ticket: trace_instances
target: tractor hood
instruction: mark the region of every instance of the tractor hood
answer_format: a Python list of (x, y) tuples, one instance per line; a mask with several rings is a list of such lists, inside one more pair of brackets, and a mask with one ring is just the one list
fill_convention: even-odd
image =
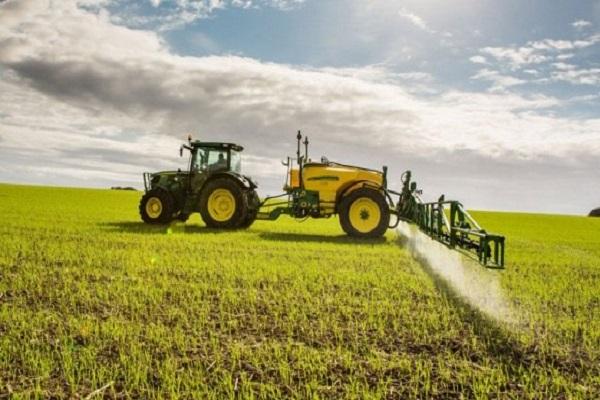
[(183, 180), (188, 176), (188, 172), (178, 171), (159, 171), (161, 172), (149, 173), (144, 173), (144, 184), (146, 190), (150, 190), (159, 186), (167, 187), (174, 183), (178, 183)]

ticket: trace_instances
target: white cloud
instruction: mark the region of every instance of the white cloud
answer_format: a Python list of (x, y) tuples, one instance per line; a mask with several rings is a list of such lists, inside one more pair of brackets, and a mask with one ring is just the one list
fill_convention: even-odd
[(557, 71), (552, 72), (551, 78), (556, 81), (563, 81), (578, 85), (594, 85), (592, 86), (600, 85), (600, 68), (584, 68), (578, 69), (568, 65), (568, 68), (561, 68)]
[(514, 48), (508, 47), (485, 47), (479, 51), (492, 57), (499, 61), (504, 62), (512, 68), (510, 69), (518, 69), (525, 65), (536, 64), (542, 63), (549, 60), (550, 58), (544, 55), (538, 53), (535, 49), (527, 47)]
[(399, 16), (407, 20), (420, 29), (429, 33), (434, 33), (435, 31), (431, 29), (423, 19), (419, 16), (415, 14), (404, 8), (397, 12)]
[(532, 41), (527, 44), (530, 47), (537, 50), (541, 50), (554, 51), (552, 50), (560, 51), (578, 49), (588, 47), (600, 42), (600, 35), (594, 35), (590, 37), (583, 40), (560, 40), (546, 39), (539, 41)]
[(421, 84), (434, 82), (434, 78), (431, 74), (419, 71), (399, 72), (392, 71), (389, 67), (383, 64), (372, 65), (355, 68), (348, 67), (344, 68), (343, 67), (331, 68), (327, 67), (311, 69), (315, 72), (322, 72), (342, 77), (347, 77), (369, 82), (394, 84), (398, 83), (411, 84)]
[(472, 63), (481, 64), (487, 64), (487, 59), (484, 57), (480, 55), (476, 55), (469, 58), (469, 59)]
[(293, 9), (298, 6), (304, 3), (307, 0), (267, 0), (262, 2), (272, 7), (274, 7), (283, 10), (288, 10)]
[(574, 57), (576, 55), (572, 53), (566, 53), (564, 54), (560, 54), (556, 56), (556, 59), (559, 60), (566, 60)]
[(583, 29), (591, 26), (593, 24), (589, 21), (585, 20), (578, 20), (574, 22), (571, 25), (578, 30), (582, 30)]
[(557, 62), (552, 64), (553, 67), (560, 70), (572, 70), (576, 69), (576, 66), (572, 64), (569, 64), (561, 62)]
[(501, 74), (500, 72), (484, 68), (478, 71), (471, 79), (484, 80), (494, 83), (490, 90), (495, 91), (500, 91), (504, 90), (509, 87), (526, 83), (526, 81), (515, 77)]
[(128, 0), (104, 0), (109, 3), (108, 8), (112, 13), (111, 17), (113, 22), (130, 27), (147, 29), (151, 28), (163, 31), (168, 30), (178, 29), (197, 20), (209, 17), (217, 10), (229, 8), (243, 8), (241, 9), (268, 7), (283, 10), (291, 10), (303, 4), (306, 0), (185, 0), (148, 0), (152, 6), (151, 10), (141, 6), (139, 2)]
[(574, 103), (589, 103), (597, 101), (600, 99), (600, 93), (595, 93), (597, 94), (591, 94), (576, 96), (569, 98), (568, 101)]
[(546, 62), (550, 62), (555, 59), (565, 59), (573, 57), (573, 53), (561, 53), (567, 51), (571, 51), (593, 46), (600, 43), (600, 34), (594, 34), (584, 39), (578, 40), (563, 40), (545, 39), (537, 41), (529, 41), (523, 46), (493, 47), (485, 47), (479, 50), (482, 53), (492, 57), (510, 69), (516, 70), (529, 65), (541, 64)]

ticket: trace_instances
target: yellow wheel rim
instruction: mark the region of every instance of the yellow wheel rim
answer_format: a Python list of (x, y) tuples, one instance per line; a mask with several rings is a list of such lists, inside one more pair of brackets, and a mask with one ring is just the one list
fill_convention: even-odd
[(211, 193), (208, 199), (208, 212), (212, 219), (219, 222), (224, 222), (231, 219), (236, 209), (236, 202), (232, 193), (226, 189), (217, 189)]
[(351, 204), (349, 212), (349, 219), (353, 228), (362, 233), (367, 233), (372, 231), (379, 225), (381, 218), (381, 212), (377, 203), (371, 199), (366, 197), (360, 197)]
[(160, 217), (160, 216), (162, 212), (163, 208), (161, 200), (157, 197), (150, 197), (146, 203), (145, 209), (147, 214), (149, 217), (154, 219)]

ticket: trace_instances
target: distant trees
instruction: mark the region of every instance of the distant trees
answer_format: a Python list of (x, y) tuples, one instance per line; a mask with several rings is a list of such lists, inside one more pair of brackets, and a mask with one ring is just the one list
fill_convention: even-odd
[(136, 191), (136, 189), (132, 187), (125, 187), (115, 186), (110, 188), (112, 189), (110, 190), (121, 190)]

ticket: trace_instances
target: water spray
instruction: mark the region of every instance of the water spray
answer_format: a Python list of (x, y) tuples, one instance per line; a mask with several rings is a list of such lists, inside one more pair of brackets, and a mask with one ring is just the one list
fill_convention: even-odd
[(471, 262), (458, 252), (452, 251), (442, 244), (434, 240), (423, 233), (415, 226), (407, 223), (399, 223), (397, 230), (402, 239), (406, 241), (405, 245), (416, 259), (427, 267), (430, 272), (445, 282), (457, 296), (484, 314), (496, 320), (511, 323), (516, 323), (515, 312), (503, 294), (500, 282), (499, 271), (480, 268), (476, 262)]

